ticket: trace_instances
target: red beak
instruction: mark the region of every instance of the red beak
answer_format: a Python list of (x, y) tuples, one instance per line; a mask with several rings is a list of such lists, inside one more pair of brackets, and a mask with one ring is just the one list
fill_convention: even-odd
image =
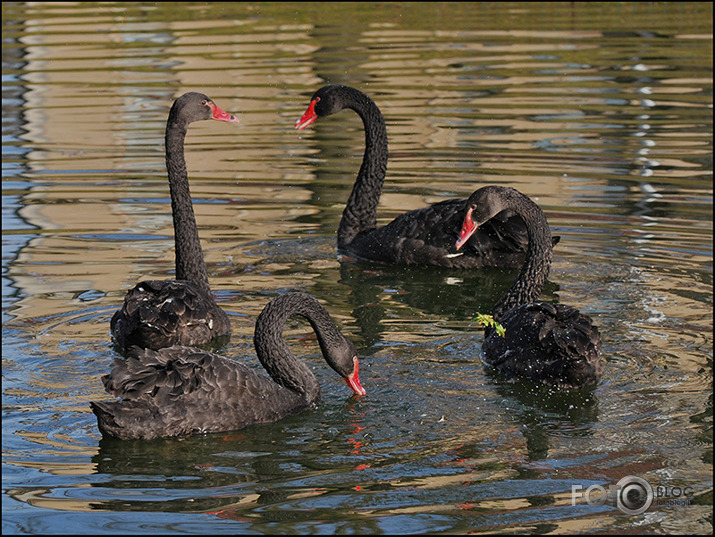
[(347, 385), (352, 389), (355, 394), (360, 395), (366, 395), (366, 391), (361, 385), (359, 378), (359, 365), (358, 358), (354, 356), (354, 368), (353, 372), (350, 376), (345, 378)]
[(212, 111), (212, 119), (221, 121), (238, 123), (239, 119), (235, 116), (224, 111), (212, 102), (210, 101), (208, 104)]
[(457, 251), (465, 244), (478, 228), (477, 224), (473, 222), (472, 217), (473, 208), (471, 208), (467, 211), (459, 237), (455, 245)]
[(306, 111), (300, 119), (296, 121), (295, 126), (296, 129), (301, 130), (305, 128), (314, 122), (318, 117), (314, 109), (317, 102), (317, 100), (313, 100)]

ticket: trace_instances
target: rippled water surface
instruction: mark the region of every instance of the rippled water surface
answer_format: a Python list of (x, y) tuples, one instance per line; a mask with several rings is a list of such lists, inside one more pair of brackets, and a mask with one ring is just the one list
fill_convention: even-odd
[[(712, 532), (712, 8), (709, 3), (220, 3), (7, 3), (3, 14), (3, 533), (568, 533)], [(232, 321), (233, 339), (220, 352), (259, 369), (252, 345), (254, 319), (270, 299), (290, 289), (316, 295), (359, 349), (365, 398), (355, 398), (324, 364), (308, 326), (292, 322), (285, 337), (310, 362), (323, 387), (321, 406), (275, 424), (179, 440), (120, 442), (101, 438), (88, 402), (107, 398), (100, 379), (117, 355), (109, 335), (109, 320), (129, 287), (142, 278), (165, 279), (173, 275), (173, 234), (163, 152), (164, 125), (172, 99), (189, 90), (202, 91), (242, 120), (238, 125), (206, 121), (191, 126), (186, 146), (192, 192), (212, 287)], [(348, 110), (300, 131), (293, 128), (315, 90), (326, 83), (346, 83), (371, 94), (386, 116), (390, 148), (388, 174), (379, 209), (380, 224), (409, 209), (468, 194), (484, 183), (514, 186), (539, 201), (560, 240), (543, 299), (571, 304), (594, 317), (602, 332), (605, 369), (599, 385), (587, 391), (553, 392), (496, 378), (482, 360), (482, 331), (470, 321), (476, 311), (487, 311), (515, 277), (514, 272), (401, 269), (338, 258), (334, 233), (362, 158), (363, 124)], [(614, 485), (627, 475), (644, 478), (661, 493), (646, 512), (629, 516), (612, 504), (572, 497), (572, 489)]]

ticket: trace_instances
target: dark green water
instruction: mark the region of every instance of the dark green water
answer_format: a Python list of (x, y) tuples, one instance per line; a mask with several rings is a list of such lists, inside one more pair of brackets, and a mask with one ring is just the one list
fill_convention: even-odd
[[(705, 3), (239, 3), (233, 4), (9, 3), (3, 3), (3, 533), (292, 533), (712, 533), (712, 7)], [(100, 379), (114, 359), (108, 324), (128, 288), (141, 279), (172, 277), (173, 242), (163, 149), (164, 124), (172, 100), (189, 89), (204, 92), (242, 121), (238, 126), (206, 122), (192, 126), (187, 141), (187, 158), (196, 212), (213, 288), (232, 321), (233, 337), (222, 353), (259, 369), (251, 339), (255, 318), (269, 299), (289, 289), (309, 291), (321, 300), (359, 351), (365, 397), (357, 400), (322, 362), (315, 339), (296, 321), (285, 334), (294, 349), (310, 362), (322, 385), (323, 401), (319, 408), (274, 424), (225, 434), (151, 442), (117, 442), (101, 438), (88, 402), (106, 398)], [(373, 97), (387, 119), (391, 158), (378, 216), (382, 224), (403, 211), (469, 193), (484, 183), (514, 186), (537, 200), (560, 237), (544, 299), (572, 304), (593, 316), (601, 330), (606, 367), (601, 382), (593, 389), (568, 394), (503, 382), (482, 363), (482, 331), (470, 321), (476, 311), (487, 311), (512, 281), (514, 273), (405, 269), (342, 260), (335, 252), (335, 230), (363, 155), (362, 124), (347, 111), (300, 132), (292, 129), (314, 91), (327, 82), (358, 87)], [(590, 505), (571, 491), (614, 485), (626, 476), (641, 476), (660, 491), (689, 488), (687, 497), (660, 496), (646, 513), (629, 516), (612, 505)]]

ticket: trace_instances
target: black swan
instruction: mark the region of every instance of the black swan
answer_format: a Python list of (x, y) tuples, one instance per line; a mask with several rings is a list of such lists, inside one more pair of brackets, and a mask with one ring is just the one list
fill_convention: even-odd
[(172, 106), (167, 123), (165, 138), (166, 160), (170, 190), (175, 240), (176, 279), (143, 281), (127, 292), (122, 308), (115, 313), (111, 321), (111, 331), (117, 344), (125, 349), (133, 345), (154, 350), (175, 345), (204, 345), (218, 339), (225, 340), (230, 336), (230, 323), (227, 315), (215, 302), (212, 296), (192, 205), (184, 154), (184, 142), (189, 124), (195, 121), (211, 119), (228, 122), (239, 122), (236, 117), (223, 111), (208, 96), (191, 91), (178, 98)]
[(201, 349), (179, 346), (154, 351), (132, 348), (127, 359), (117, 359), (111, 373), (102, 378), (107, 392), (123, 399), (112, 402), (91, 402), (91, 408), (97, 417), (99, 429), (103, 435), (123, 439), (148, 439), (237, 430), (252, 424), (275, 422), (317, 403), (321, 397), (319, 383), (308, 366), (294, 356), (281, 334), (287, 320), (295, 315), (305, 318), (313, 327), (325, 360), (344, 379), (355, 394), (366, 395), (359, 379), (359, 366), (356, 349), (340, 332), (323, 306), (311, 295), (295, 292), (282, 295), (270, 302), (259, 315), (255, 326), (254, 343), (258, 358), (273, 380), (236, 361)]
[(458, 268), (478, 268), (482, 267), (517, 268), (523, 263), (527, 245), (527, 230), (522, 220), (507, 211), (494, 218), (471, 237), (461, 252), (455, 251), (453, 245), (459, 233), (463, 217), (467, 207), (467, 199), (451, 199), (423, 208), (404, 213), (383, 227), (376, 228), (377, 209), (386, 173), (388, 154), (388, 145), (385, 121), (380, 110), (372, 99), (357, 89), (340, 85), (327, 85), (315, 92), (305, 113), (294, 126), (301, 130), (313, 123), (318, 117), (329, 116), (350, 107), (362, 118), (365, 131), (365, 150), (361, 167), (341, 219), (337, 233), (338, 249), (359, 258), (391, 264), (406, 265), (427, 265)]
[(486, 328), (483, 349), (487, 363), (511, 377), (531, 379), (548, 385), (577, 387), (595, 382), (601, 372), (600, 353), (600, 333), (590, 317), (567, 305), (533, 302), (539, 297), (549, 272), (553, 250), (550, 229), (543, 211), (528, 197), (513, 188), (488, 186), (475, 191), (468, 200), (466, 214), (456, 248), (461, 248), (478, 229), (496, 215), (507, 209), (521, 216), (526, 224), (528, 232), (528, 248), (525, 261), (517, 279), (491, 310), (492, 317), (506, 329), (502, 337), (492, 325)]

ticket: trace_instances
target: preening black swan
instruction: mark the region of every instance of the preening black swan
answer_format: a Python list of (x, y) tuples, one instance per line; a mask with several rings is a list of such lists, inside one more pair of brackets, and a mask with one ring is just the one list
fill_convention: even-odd
[(494, 218), (471, 237), (460, 253), (454, 250), (454, 241), (458, 235), (467, 206), (467, 199), (451, 199), (405, 213), (381, 228), (376, 227), (377, 209), (386, 173), (388, 154), (388, 145), (385, 121), (380, 110), (372, 99), (357, 89), (340, 85), (329, 85), (321, 88), (312, 96), (308, 109), (294, 126), (301, 130), (313, 123), (317, 118), (332, 115), (346, 108), (354, 110), (362, 119), (365, 131), (365, 150), (361, 167), (341, 219), (337, 233), (338, 249), (363, 259), (398, 265), (427, 265), (458, 268), (478, 268), (483, 267), (516, 268), (523, 263), (527, 245), (527, 230), (522, 220), (507, 211)]
[(115, 340), (122, 348), (134, 346), (156, 350), (174, 345), (205, 345), (218, 338), (228, 338), (230, 334), (230, 323), (227, 315), (215, 302), (212, 296), (192, 205), (184, 154), (184, 142), (189, 124), (195, 121), (212, 119), (228, 122), (239, 122), (236, 117), (223, 111), (208, 96), (190, 91), (178, 98), (172, 106), (167, 123), (165, 139), (166, 159), (171, 198), (175, 240), (176, 279), (143, 281), (127, 292), (122, 308), (113, 315), (110, 327)]
[(123, 399), (115, 402), (92, 402), (91, 407), (97, 417), (99, 429), (103, 435), (125, 439), (147, 439), (236, 430), (252, 424), (275, 422), (317, 403), (321, 397), (319, 383), (308, 366), (294, 356), (282, 336), (284, 325), (289, 318), (296, 315), (305, 318), (315, 331), (324, 358), (335, 371), (342, 376), (355, 394), (366, 395), (359, 379), (359, 364), (355, 347), (337, 328), (326, 309), (313, 296), (303, 293), (289, 293), (272, 300), (258, 317), (255, 327), (254, 342), (258, 358), (272, 379), (228, 358), (196, 348), (177, 346), (156, 351), (133, 348), (127, 359), (117, 359), (111, 373), (102, 378), (107, 392)]
[(461, 232), (455, 248), (460, 249), (478, 229), (496, 215), (507, 209), (521, 216), (526, 224), (528, 235), (528, 248), (522, 270), (514, 283), (493, 308), (491, 314), (506, 330), (504, 337), (499, 335), (493, 327), (486, 327), (483, 348), (487, 362), (510, 376), (530, 379), (555, 386), (579, 386), (595, 382), (600, 374), (600, 333), (590, 317), (567, 305), (534, 302), (540, 295), (549, 272), (553, 250), (550, 229), (546, 218), (540, 207), (529, 198), (515, 189), (497, 186), (487, 186), (476, 191), (469, 198)]

